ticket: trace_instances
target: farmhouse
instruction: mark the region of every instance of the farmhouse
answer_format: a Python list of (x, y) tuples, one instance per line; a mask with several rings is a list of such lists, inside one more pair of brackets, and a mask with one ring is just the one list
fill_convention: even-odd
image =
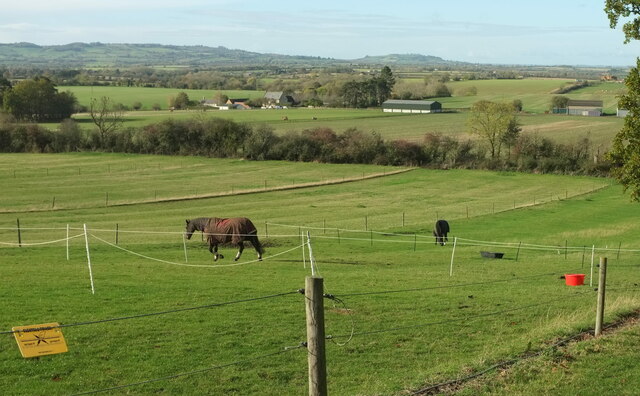
[(264, 96), (267, 105), (293, 105), (295, 102), (294, 98), (290, 95), (286, 95), (281, 91), (267, 91)]
[(567, 103), (567, 114), (570, 115), (593, 116), (602, 116), (603, 101), (599, 100), (569, 100)]
[(235, 109), (242, 110), (250, 109), (252, 108), (245, 103), (250, 99), (228, 99), (225, 105), (218, 106), (220, 110), (223, 110)]
[(383, 112), (419, 113), (436, 113), (442, 111), (442, 104), (436, 101), (412, 100), (387, 100), (382, 105)]

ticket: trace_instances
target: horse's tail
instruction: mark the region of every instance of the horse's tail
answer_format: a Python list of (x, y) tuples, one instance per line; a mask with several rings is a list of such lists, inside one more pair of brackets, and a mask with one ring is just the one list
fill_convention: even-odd
[(250, 241), (259, 255), (261, 257), (264, 252), (264, 250), (260, 241), (258, 237), (257, 229), (253, 229), (255, 230), (250, 231), (247, 239)]

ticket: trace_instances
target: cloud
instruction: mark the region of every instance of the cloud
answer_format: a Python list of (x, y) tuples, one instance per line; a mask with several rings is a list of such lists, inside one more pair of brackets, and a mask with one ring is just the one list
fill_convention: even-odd
[(28, 23), (11, 23), (13, 24), (8, 24), (0, 25), (0, 31), (6, 31), (21, 32), (30, 31), (34, 29), (38, 28), (38, 26), (34, 24)]
[(183, 0), (179, 1), (169, 0), (139, 0), (135, 1), (125, 0), (93, 1), (79, 0), (31, 0), (27, 1), (18, 1), (8, 2), (2, 6), (2, 12), (6, 14), (24, 12), (35, 12), (40, 13), (49, 12), (72, 13), (89, 10), (98, 12), (111, 10), (124, 12), (132, 10), (145, 10), (151, 13), (158, 10), (169, 9), (183, 9), (191, 7), (214, 7), (228, 4), (232, 2), (228, 0)]

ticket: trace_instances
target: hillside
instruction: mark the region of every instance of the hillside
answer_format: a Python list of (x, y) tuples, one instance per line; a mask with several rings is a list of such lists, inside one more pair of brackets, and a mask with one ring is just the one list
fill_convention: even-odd
[(355, 60), (344, 60), (306, 56), (294, 56), (275, 54), (266, 54), (222, 47), (192, 46), (182, 46), (150, 44), (78, 43), (62, 45), (42, 46), (30, 43), (0, 44), (0, 66), (69, 67), (118, 67), (139, 65), (150, 66), (181, 66), (185, 67), (202, 66), (253, 66), (257, 65), (284, 66), (321, 66), (341, 64), (352, 64), (375, 65), (385, 63), (412, 65), (454, 64), (438, 57), (412, 54), (406, 55), (397, 54), (384, 56), (367, 57)]

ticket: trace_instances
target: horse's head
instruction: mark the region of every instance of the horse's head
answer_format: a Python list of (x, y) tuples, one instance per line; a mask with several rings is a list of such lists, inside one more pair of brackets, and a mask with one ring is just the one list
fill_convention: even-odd
[(186, 234), (187, 239), (190, 239), (192, 235), (196, 229), (196, 223), (192, 221), (187, 219), (186, 222), (186, 231), (185, 236)]

